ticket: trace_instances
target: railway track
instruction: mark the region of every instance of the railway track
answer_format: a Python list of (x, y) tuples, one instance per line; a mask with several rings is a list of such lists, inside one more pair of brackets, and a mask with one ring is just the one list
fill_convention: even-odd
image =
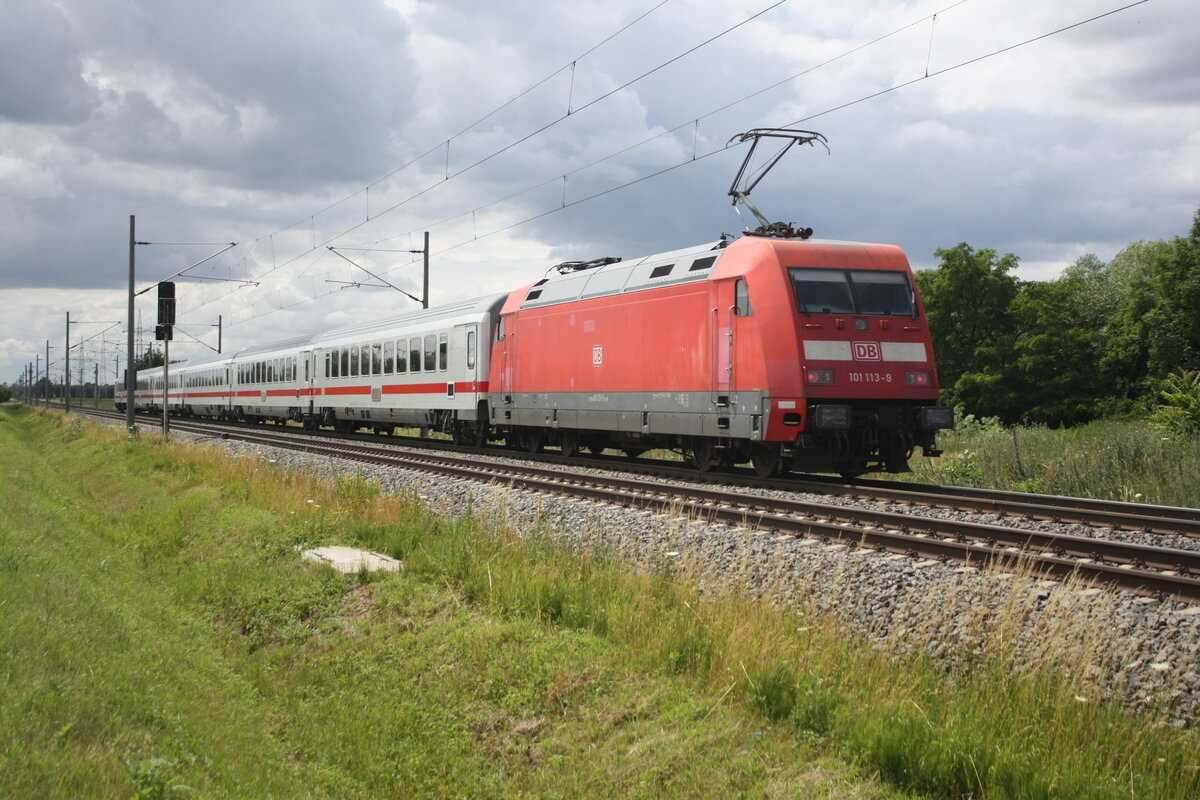
[[(515, 454), (499, 450), (465, 451), (432, 446), (399, 449), (394, 442), (372, 437), (313, 434), (299, 429), (172, 420), (173, 429), (389, 467), (418, 470), (466, 480), (499, 483), (530, 491), (558, 494), (698, 519), (939, 561), (1026, 569), (1035, 576), (1059, 580), (1070, 576), (1140, 594), (1200, 604), (1200, 551), (1025, 529), (1015, 527), (817, 502), (796, 497), (795, 491), (956, 510), (1142, 532), (1200, 536), (1200, 511), (1014, 493), (872, 481), (853, 483), (805, 476), (784, 480), (765, 480), (739, 475), (702, 476), (676, 466), (609, 458), (570, 460), (549, 454), (503, 463), (489, 459)], [(732, 483), (764, 489), (784, 489), (784, 496), (753, 495), (728, 486)], [(617, 466), (638, 471), (636, 476), (600, 474), (584, 470)], [(724, 485), (696, 484), (700, 477), (723, 481)], [(403, 440), (403, 444), (433, 444), (427, 440)]]

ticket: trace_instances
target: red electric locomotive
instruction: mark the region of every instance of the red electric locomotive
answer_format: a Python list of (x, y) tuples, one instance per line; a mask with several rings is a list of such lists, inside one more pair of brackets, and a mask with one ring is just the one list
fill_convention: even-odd
[(554, 275), (509, 295), (500, 313), (491, 371), (491, 420), (494, 431), (533, 450), (553, 441), (569, 454), (582, 446), (594, 452), (613, 446), (634, 455), (655, 447), (682, 449), (701, 470), (750, 461), (762, 476), (790, 468), (858, 475), (873, 470), (904, 471), (915, 447), (936, 456), (935, 430), (952, 425), (952, 411), (937, 404), (938, 388), (927, 326), (904, 253), (895, 246), (748, 236), (727, 245), (723, 242), (624, 262), (613, 259), (560, 265)]

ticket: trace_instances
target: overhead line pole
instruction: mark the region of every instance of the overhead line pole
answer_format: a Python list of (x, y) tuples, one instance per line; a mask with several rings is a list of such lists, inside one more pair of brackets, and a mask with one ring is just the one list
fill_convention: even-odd
[(136, 387), (136, 375), (134, 370), (135, 356), (135, 251), (136, 244), (135, 237), (135, 215), (130, 215), (129, 221), (128, 302), (127, 348), (126, 389), (126, 422), (128, 433), (136, 436), (136, 430), (134, 410), (134, 395)]
[(70, 344), (70, 315), (68, 310), (66, 313), (66, 326), (64, 356), (64, 393), (65, 413), (70, 414), (70, 360), (69, 356)]

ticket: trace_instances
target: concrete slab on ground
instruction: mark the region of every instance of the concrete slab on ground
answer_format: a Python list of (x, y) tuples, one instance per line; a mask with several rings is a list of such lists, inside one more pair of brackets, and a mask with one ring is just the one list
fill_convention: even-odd
[(301, 551), (301, 557), (303, 561), (328, 564), (340, 572), (352, 574), (364, 569), (370, 572), (381, 570), (389, 572), (398, 572), (401, 566), (398, 560), (385, 555), (355, 548), (340, 546), (330, 546)]

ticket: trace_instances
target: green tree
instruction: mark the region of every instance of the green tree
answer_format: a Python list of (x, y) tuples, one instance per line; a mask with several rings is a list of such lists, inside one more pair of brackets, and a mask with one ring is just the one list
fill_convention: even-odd
[(953, 405), (963, 404), (975, 414), (1009, 417), (1016, 400), (1013, 387), (1004, 385), (1003, 376), (1014, 359), (1013, 348), (1017, 327), (1011, 308), (1019, 289), (1019, 281), (1011, 274), (1020, 260), (1011, 253), (999, 258), (994, 250), (976, 250), (964, 242), (953, 247), (934, 251), (941, 262), (937, 269), (918, 272), (916, 278), (924, 302), (935, 351), (944, 402)]
[(4, 385), (0, 385), (0, 403), (7, 402), (12, 396), (12, 392), (9, 387)]
[(1153, 400), (1163, 379), (1174, 371), (1200, 368), (1200, 215), (1197, 211), (1189, 237), (1177, 237), (1169, 242), (1138, 242), (1123, 250), (1109, 266), (1107, 280), (1124, 288), (1105, 328), (1106, 340), (1101, 370), (1115, 400), (1127, 404)]
[(162, 366), (164, 362), (164, 355), (162, 350), (156, 348), (152, 345), (148, 345), (145, 352), (134, 359), (134, 369), (139, 370), (148, 369), (153, 367)]
[(1098, 368), (1103, 346), (1103, 333), (1087, 320), (1085, 282), (1082, 278), (1067, 275), (1055, 281), (1022, 283), (1011, 307), (1018, 329), (1014, 342), (1014, 359), (1010, 369), (1002, 377), (1015, 391), (1016, 404), (1000, 415), (1007, 420), (1031, 422), (1055, 426), (1083, 422), (1098, 416), (1097, 398), (1105, 392)]

